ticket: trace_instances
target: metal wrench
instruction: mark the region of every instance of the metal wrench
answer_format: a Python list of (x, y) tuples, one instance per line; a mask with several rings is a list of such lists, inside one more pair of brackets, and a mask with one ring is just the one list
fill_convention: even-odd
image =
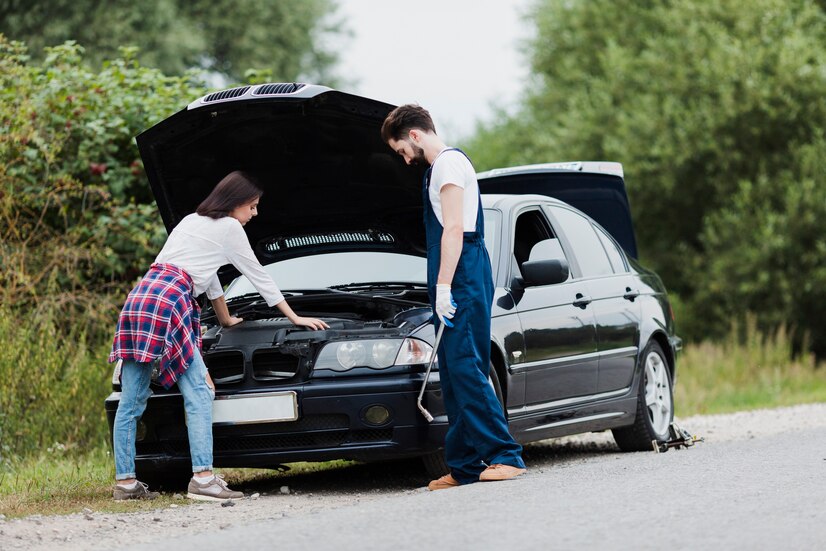
[(438, 348), (440, 343), (445, 326), (445, 324), (441, 323), (436, 335), (435, 341), (429, 362), (426, 371), (424, 379), (418, 396), (417, 405), (419, 410), (428, 422), (432, 422), (434, 419), (430, 412), (422, 406), (422, 400), (431, 370), (436, 357)]

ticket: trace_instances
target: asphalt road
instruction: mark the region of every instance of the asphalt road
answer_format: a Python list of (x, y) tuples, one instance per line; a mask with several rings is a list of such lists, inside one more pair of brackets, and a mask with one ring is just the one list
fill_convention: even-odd
[[(223, 529), (207, 525), (201, 531), (131, 547), (136, 550), (211, 550), (242, 549), (315, 550), (413, 550), (450, 549), (497, 550), (510, 549), (743, 549), (826, 550), (826, 426), (821, 423), (800, 430), (718, 441), (712, 439), (688, 449), (672, 450), (663, 454), (647, 453), (621, 454), (612, 446), (598, 443), (557, 459), (553, 448), (538, 444), (527, 448), (528, 475), (512, 481), (476, 484), (438, 492), (415, 491), (397, 492), (364, 502), (319, 508), (242, 525), (234, 524)], [(349, 477), (346, 468), (334, 476)]]

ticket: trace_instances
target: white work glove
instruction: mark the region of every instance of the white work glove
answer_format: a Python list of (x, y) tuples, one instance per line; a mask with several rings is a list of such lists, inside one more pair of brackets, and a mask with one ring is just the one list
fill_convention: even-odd
[(455, 325), (448, 320), (453, 318), (457, 307), (457, 305), (453, 299), (451, 291), (451, 286), (448, 284), (437, 284), (436, 289), (435, 312), (437, 317), (448, 327), (452, 327)]

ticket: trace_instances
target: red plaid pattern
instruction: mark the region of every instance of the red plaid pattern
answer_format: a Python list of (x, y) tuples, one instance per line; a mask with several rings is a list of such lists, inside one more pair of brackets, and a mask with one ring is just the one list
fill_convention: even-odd
[(169, 389), (192, 362), (196, 348), (201, 349), (200, 318), (200, 308), (192, 295), (193, 285), (191, 278), (185, 271), (171, 264), (153, 264), (145, 276), (129, 294), (120, 315), (109, 361), (114, 362), (120, 359), (148, 363), (160, 358), (160, 371), (158, 382)]

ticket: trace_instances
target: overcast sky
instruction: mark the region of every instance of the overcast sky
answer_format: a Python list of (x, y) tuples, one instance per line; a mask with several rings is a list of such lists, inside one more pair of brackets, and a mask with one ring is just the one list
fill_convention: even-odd
[(354, 35), (341, 46), (339, 72), (352, 86), (342, 87), (345, 91), (396, 104), (416, 102), (429, 110), (434, 118), (439, 133), (447, 142), (455, 142), (471, 134), (476, 119), (490, 120), (492, 115), (491, 103), (507, 107), (513, 107), (528, 74), (528, 63), (521, 53), (520, 43), (533, 29), (523, 21), (523, 15), (532, 2), (528, 0), (426, 0), (405, 1), (387, 0), (338, 0), (338, 14)]

